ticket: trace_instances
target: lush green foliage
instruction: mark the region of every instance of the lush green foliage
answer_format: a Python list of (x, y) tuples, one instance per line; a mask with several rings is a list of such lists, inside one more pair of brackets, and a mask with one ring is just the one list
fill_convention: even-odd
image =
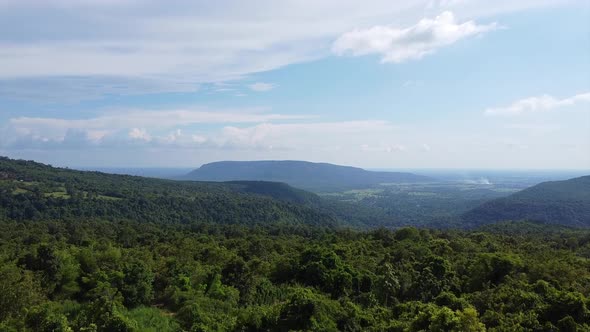
[(504, 198), (495, 199), (485, 203), (464, 215), (464, 219), (469, 223), (477, 225), (507, 220), (518, 220), (525, 219), (578, 227), (590, 227), (590, 176), (585, 176), (563, 181), (545, 182), (523, 190)]
[(75, 219), (79, 217), (121, 220), (180, 223), (205, 222), (248, 225), (278, 223), (330, 226), (343, 225), (359, 228), (406, 225), (413, 221), (396, 218), (376, 207), (326, 198), (295, 188), (283, 183), (256, 181), (208, 182), (175, 181), (56, 168), (31, 161), (13, 160), (0, 157), (0, 219), (21, 220)]
[(337, 224), (337, 217), (329, 211), (315, 208), (320, 204), (319, 197), (279, 183), (255, 182), (211, 183), (163, 180), (92, 172), (85, 172), (56, 168), (29, 161), (18, 161), (0, 157), (0, 219), (20, 220), (75, 219), (80, 217), (113, 220), (130, 220), (146, 222), (175, 223), (209, 222), (231, 224), (264, 224), (273, 223), (333, 225)]
[(41, 164), (0, 158), (0, 331), (286, 331), (291, 330), (338, 331), (590, 331), (590, 232), (530, 223), (512, 223), (489, 226), (476, 231), (430, 230), (403, 228), (396, 231), (381, 229), (363, 232), (336, 227), (340, 216), (352, 215), (362, 225), (372, 225), (373, 211), (317, 196), (282, 184), (261, 182), (206, 183), (169, 181), (58, 169)]
[[(181, 330), (206, 331), (312, 330), (317, 331), (476, 331), (549, 331), (590, 329), (590, 301), (586, 296), (590, 291), (590, 233), (561, 229), (546, 230), (538, 225), (520, 224), (503, 225), (478, 232), (434, 231), (405, 228), (394, 232), (383, 229), (367, 232), (288, 226), (248, 227), (199, 224), (183, 225), (100, 221), (40, 222), (4, 222), (0, 224), (0, 329), (43, 331), (177, 331)], [(514, 235), (506, 235), (507, 231), (522, 230)]]

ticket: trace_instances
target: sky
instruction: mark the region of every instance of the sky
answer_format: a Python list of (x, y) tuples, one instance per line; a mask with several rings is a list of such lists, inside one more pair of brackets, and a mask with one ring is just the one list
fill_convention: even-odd
[(183, 1), (127, 0), (0, 0), (0, 155), (72, 167), (196, 167), (212, 161), (276, 159), (305, 160), (375, 168), (590, 169), (590, 1), (522, 0), (425, 0), (403, 1), (381, 0), (252, 0)]

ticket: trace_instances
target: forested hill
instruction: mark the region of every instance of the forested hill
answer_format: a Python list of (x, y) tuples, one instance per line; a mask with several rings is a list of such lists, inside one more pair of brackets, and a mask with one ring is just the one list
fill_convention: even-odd
[(278, 223), (332, 226), (337, 224), (336, 218), (318, 209), (319, 199), (316, 195), (280, 183), (254, 182), (213, 183), (186, 181), (175, 181), (56, 168), (32, 161), (12, 160), (0, 156), (0, 219), (18, 220), (79, 219), (124, 220), (164, 223), (189, 223), (200, 222), (251, 225)]
[(497, 199), (487, 202), (476, 208), (466, 213), (463, 217), (467, 222), (474, 225), (491, 223), (506, 220), (530, 220), (563, 225), (581, 227), (590, 227), (590, 175), (562, 181), (544, 182), (506, 197)]
[(410, 173), (394, 172), (374, 172), (355, 167), (335, 165), (326, 163), (315, 163), (303, 161), (223, 161), (206, 164), (186, 175), (185, 179), (205, 181), (259, 180), (266, 181), (283, 182), (295, 187), (313, 191), (338, 191), (350, 189), (370, 187), (382, 183), (403, 183), (432, 181), (431, 178)]
[[(536, 223), (501, 223), (470, 231), (403, 228), (394, 231), (381, 228), (366, 232), (332, 227), (338, 220), (323, 212), (324, 202), (316, 195), (278, 183), (256, 182), (207, 183), (171, 181), (55, 168), (38, 163), (0, 158), (0, 331), (164, 331), (351, 331), (590, 331), (590, 230), (549, 227)], [(573, 188), (563, 191), (567, 197)]]

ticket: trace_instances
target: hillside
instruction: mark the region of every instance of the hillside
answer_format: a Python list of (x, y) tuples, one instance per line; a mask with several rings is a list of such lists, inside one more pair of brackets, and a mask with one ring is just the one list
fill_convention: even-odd
[[(590, 230), (517, 222), (499, 223), (468, 231), (403, 228), (394, 231), (382, 228), (365, 232), (337, 227), (340, 215), (362, 215), (367, 226), (376, 220), (369, 209), (332, 201), (282, 183), (254, 181), (212, 182), (174, 181), (60, 169), (34, 162), (0, 159), (0, 331), (335, 331), (588, 331), (590, 326), (587, 294), (590, 290)], [(578, 182), (544, 194), (568, 201), (585, 193), (587, 186)]]
[(337, 191), (375, 186), (381, 183), (406, 183), (431, 181), (431, 178), (410, 173), (392, 172), (374, 172), (355, 167), (335, 165), (326, 163), (316, 163), (301, 161), (223, 161), (206, 164), (186, 175), (183, 179), (205, 181), (223, 181), (246, 180), (283, 182), (295, 187), (318, 192), (325, 191)]
[(331, 227), (337, 223), (335, 217), (319, 211), (313, 203), (320, 199), (316, 195), (279, 183), (255, 182), (212, 183), (187, 181), (175, 181), (56, 168), (31, 161), (13, 160), (6, 158), (0, 158), (0, 219), (19, 220), (82, 219), (126, 220), (163, 223), (186, 223), (203, 222), (246, 225), (276, 223), (301, 224), (311, 224)]
[(524, 220), (539, 221), (548, 223), (579, 227), (590, 227), (590, 176), (584, 176), (568, 180), (544, 182), (506, 197), (489, 201), (463, 215), (465, 221), (473, 225), (485, 224), (508, 220)]

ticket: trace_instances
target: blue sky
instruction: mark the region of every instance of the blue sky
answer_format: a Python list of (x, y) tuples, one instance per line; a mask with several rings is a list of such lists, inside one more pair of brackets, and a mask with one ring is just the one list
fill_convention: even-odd
[(372, 168), (459, 168), (590, 169), (590, 6), (587, 1), (485, 1), (481, 0), (367, 1), (223, 1), (59, 0), (52, 1), (0, 0), (0, 154), (66, 166), (137, 167), (192, 167), (219, 160), (292, 159), (328, 162)]

